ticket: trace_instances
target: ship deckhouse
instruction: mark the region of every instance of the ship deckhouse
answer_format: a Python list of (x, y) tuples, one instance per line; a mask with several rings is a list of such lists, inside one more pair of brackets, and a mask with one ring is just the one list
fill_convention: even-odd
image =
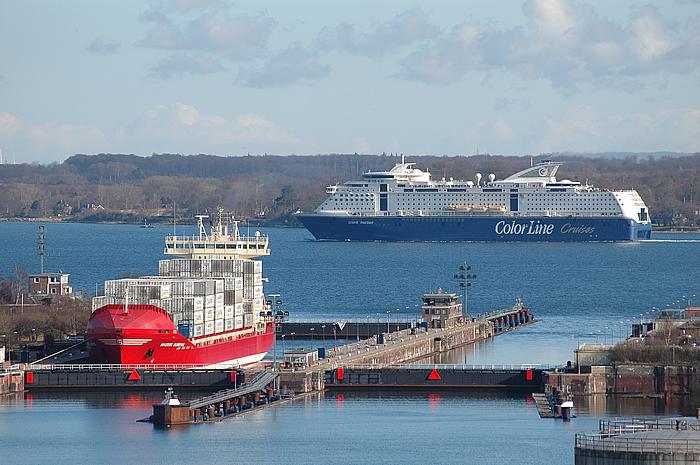
[(406, 163), (403, 159), (389, 171), (365, 172), (360, 181), (352, 181), (339, 185), (330, 186), (325, 190), (329, 196), (315, 211), (316, 215), (369, 217), (386, 216), (441, 216), (493, 216), (518, 217), (538, 216), (606, 217), (629, 218), (639, 223), (650, 224), (648, 209), (637, 192), (633, 190), (608, 191), (572, 180), (557, 180), (556, 175), (562, 163), (553, 161), (542, 162), (499, 180), (491, 173), (484, 180), (479, 172), (475, 174), (474, 181), (448, 179), (432, 180), (429, 172), (416, 168), (414, 163)]

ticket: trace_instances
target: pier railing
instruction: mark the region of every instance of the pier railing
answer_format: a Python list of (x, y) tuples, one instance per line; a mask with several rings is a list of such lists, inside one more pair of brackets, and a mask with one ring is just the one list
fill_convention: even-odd
[(700, 424), (697, 420), (693, 420), (686, 418), (655, 418), (647, 419), (632, 418), (630, 419), (604, 419), (599, 421), (599, 432), (610, 436), (642, 431), (659, 430), (675, 430), (679, 431), (683, 430), (700, 431)]
[(599, 422), (599, 432), (577, 433), (575, 437), (575, 448), (583, 449), (618, 452), (653, 453), (689, 453), (700, 454), (700, 439), (685, 437), (656, 437), (645, 434), (641, 435), (636, 433), (645, 433), (663, 431), (700, 431), (700, 425), (697, 421), (683, 418), (679, 419), (670, 418), (652, 419), (604, 419)]
[(415, 369), (428, 370), (432, 369), (441, 370), (453, 370), (476, 371), (492, 370), (495, 371), (519, 371), (531, 369), (542, 370), (551, 370), (559, 367), (555, 365), (535, 364), (355, 364), (353, 365), (344, 365), (344, 369), (378, 369), (382, 368), (395, 369)]
[(639, 436), (627, 437), (624, 435), (611, 437), (603, 435), (599, 433), (576, 433), (575, 448), (580, 449), (620, 452), (677, 454), (688, 453), (692, 453), (696, 454), (700, 453), (700, 440), (696, 439), (682, 438), (656, 438)]
[(125, 370), (148, 370), (159, 371), (182, 370), (203, 370), (210, 369), (223, 370), (240, 368), (238, 365), (227, 365), (215, 366), (199, 364), (32, 364), (18, 365), (14, 366), (15, 369), (26, 370), (54, 370), (77, 371), (102, 371)]

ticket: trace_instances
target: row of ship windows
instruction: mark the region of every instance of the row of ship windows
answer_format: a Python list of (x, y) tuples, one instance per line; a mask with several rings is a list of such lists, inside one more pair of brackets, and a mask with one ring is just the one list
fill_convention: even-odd
[[(616, 204), (608, 203), (592, 203), (588, 202), (580, 203), (568, 202), (564, 203), (560, 202), (549, 202), (545, 203), (537, 202), (525, 204), (528, 206), (551, 208), (574, 207), (601, 208), (599, 209), (616, 207)], [(418, 206), (422, 205), (433, 206), (448, 205), (448, 203), (435, 201), (425, 202), (415, 202), (417, 201), (409, 202), (400, 201), (396, 203), (399, 206)], [(345, 201), (341, 200), (333, 203), (345, 206), (365, 205), (366, 206), (373, 205), (374, 202), (365, 202)]]

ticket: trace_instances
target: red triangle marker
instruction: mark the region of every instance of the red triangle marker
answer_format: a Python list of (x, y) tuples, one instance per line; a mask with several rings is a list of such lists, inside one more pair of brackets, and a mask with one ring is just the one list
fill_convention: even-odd
[(441, 380), (441, 376), (439, 374), (436, 369), (433, 369), (427, 378), (427, 380)]
[(141, 380), (141, 376), (139, 374), (136, 369), (133, 369), (129, 376), (128, 376), (127, 380), (132, 381), (136, 381)]

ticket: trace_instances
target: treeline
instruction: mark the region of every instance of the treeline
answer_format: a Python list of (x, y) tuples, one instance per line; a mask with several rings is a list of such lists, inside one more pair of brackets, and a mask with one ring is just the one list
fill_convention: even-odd
[(41, 300), (28, 295), (28, 274), (23, 268), (15, 267), (12, 275), (5, 277), (0, 277), (0, 332), (5, 338), (4, 343), (9, 343), (14, 347), (19, 346), (23, 343), (41, 340), (50, 343), (56, 340), (62, 340), (65, 336), (80, 334), (85, 330), (91, 311), (91, 302), (89, 298), (82, 295), (69, 296), (59, 296)]
[[(60, 217), (89, 221), (139, 221), (146, 217), (171, 218), (175, 204), (178, 217), (186, 217), (221, 206), (241, 217), (281, 222), (293, 221), (291, 214), (297, 210), (312, 211), (325, 197), (325, 186), (358, 178), (366, 170), (388, 170), (401, 159), (398, 155), (373, 155), (341, 154), (306, 156), (254, 156), (224, 157), (220, 156), (163, 154), (146, 157), (116, 154), (74, 155), (60, 164), (42, 165), (0, 165), (0, 215), (11, 218)], [(591, 183), (601, 188), (635, 188), (650, 208), (654, 221), (663, 225), (700, 225), (700, 209), (697, 198), (700, 187), (700, 155), (673, 157), (632, 156), (622, 159), (593, 158), (589, 156), (551, 155), (534, 157), (534, 161), (550, 158), (565, 161), (558, 177)], [(478, 155), (466, 157), (416, 156), (409, 159), (423, 169), (428, 169), (435, 178), (473, 179), (475, 172), (502, 178), (530, 165), (531, 157)]]

